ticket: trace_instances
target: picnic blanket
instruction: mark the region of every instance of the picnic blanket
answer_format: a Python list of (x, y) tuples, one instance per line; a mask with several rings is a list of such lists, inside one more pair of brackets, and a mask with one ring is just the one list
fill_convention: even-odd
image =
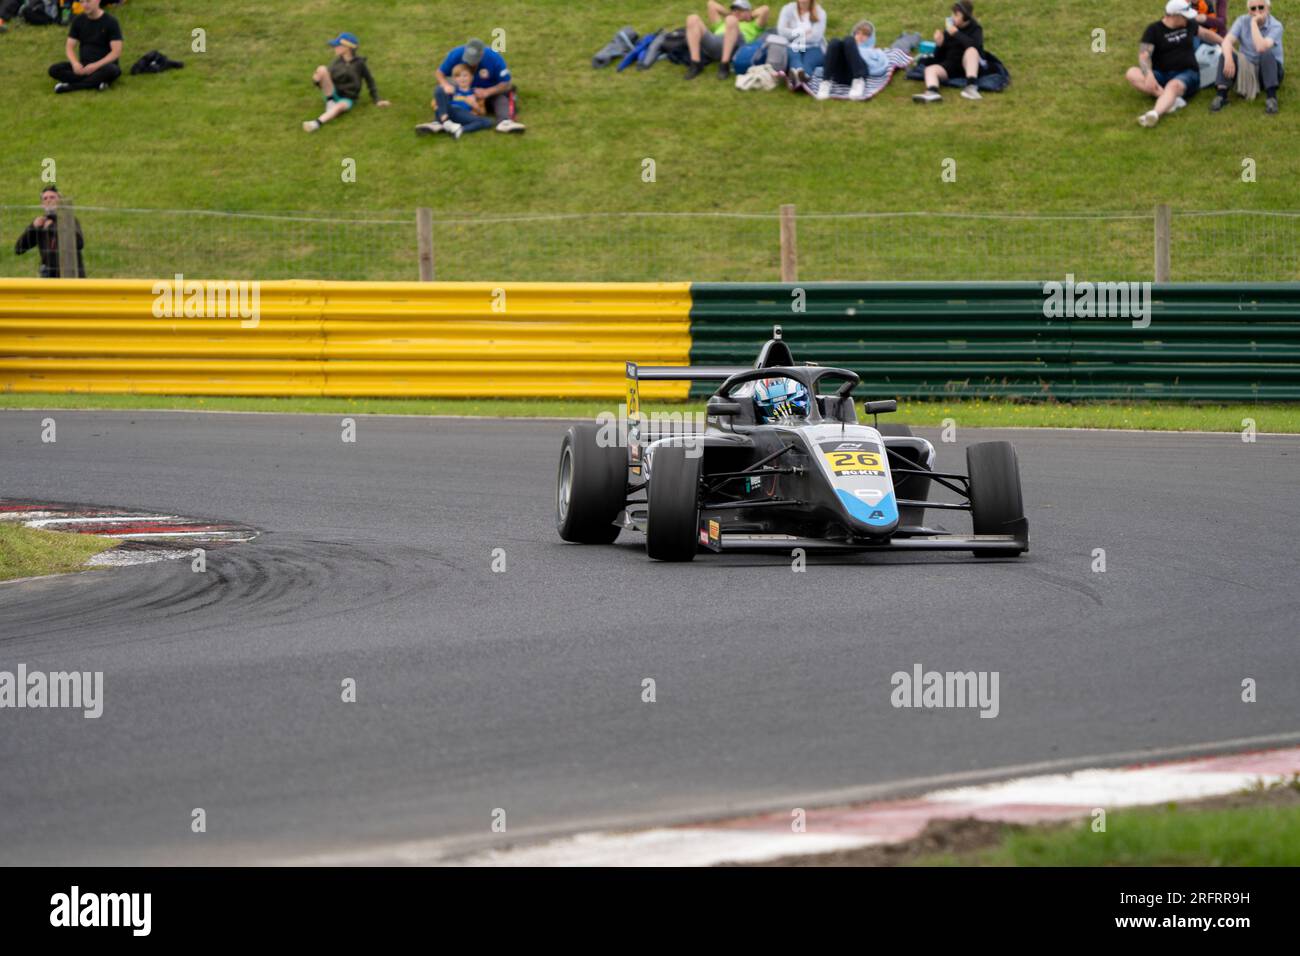
[(888, 85), (897, 71), (908, 67), (912, 63), (913, 57), (904, 50), (891, 48), (885, 51), (890, 65), (885, 75), (866, 78), (864, 94), (855, 98), (850, 96), (851, 86), (844, 84), (835, 83), (826, 78), (813, 76), (800, 86), (803, 91), (815, 96), (823, 83), (830, 83), (831, 87), (830, 98), (834, 99), (866, 101), (872, 99)]

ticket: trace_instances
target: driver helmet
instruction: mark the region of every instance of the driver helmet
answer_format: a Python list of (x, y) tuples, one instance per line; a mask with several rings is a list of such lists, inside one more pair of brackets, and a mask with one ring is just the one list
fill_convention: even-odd
[(806, 418), (809, 411), (809, 393), (807, 387), (795, 380), (787, 377), (761, 379), (756, 382), (754, 396), (757, 417), (760, 423), (767, 423), (788, 418)]

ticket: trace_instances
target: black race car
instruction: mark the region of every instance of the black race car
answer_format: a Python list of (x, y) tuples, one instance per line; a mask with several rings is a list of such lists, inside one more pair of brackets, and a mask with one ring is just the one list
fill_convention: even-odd
[[(644, 532), (648, 556), (662, 561), (690, 561), (699, 551), (824, 549), (854, 551), (969, 550), (979, 557), (1015, 557), (1028, 550), (1028, 525), (1024, 516), (1017, 458), (1010, 442), (983, 442), (967, 447), (967, 476), (934, 471), (934, 445), (902, 427), (860, 425), (852, 393), (861, 380), (852, 370), (796, 364), (778, 328), (752, 368), (629, 366), (626, 420), (571, 426), (561, 444), (555, 515), (560, 536), (571, 543), (612, 543), (622, 529)], [(639, 381), (722, 381), (707, 405), (704, 429), (665, 435), (639, 413)], [(926, 509), (970, 512), (974, 533), (956, 534), (923, 526)], [(873, 416), (897, 410), (893, 399), (865, 402), (864, 411)], [(953, 493), (960, 502), (926, 500), (935, 484)]]

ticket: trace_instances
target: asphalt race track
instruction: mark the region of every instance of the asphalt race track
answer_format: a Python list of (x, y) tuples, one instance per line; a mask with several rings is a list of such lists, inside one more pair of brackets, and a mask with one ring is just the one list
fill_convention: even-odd
[[(183, 560), (0, 585), (0, 668), (104, 671), (104, 715), (95, 721), (70, 710), (0, 710), (0, 863), (247, 862), (340, 856), (417, 840), (461, 848), (574, 829), (701, 818), (739, 808), (806, 806), (876, 785), (906, 789), (917, 778), (1158, 748), (1212, 749), (1213, 742), (1300, 732), (1300, 437), (1040, 431), (960, 431), (958, 444), (939, 444), (939, 468), (965, 471), (965, 442), (1009, 437), (1019, 450), (1033, 548), (1024, 560), (978, 561), (966, 554), (813, 557), (801, 575), (782, 556), (704, 555), (691, 565), (650, 564), (637, 534), (607, 548), (564, 545), (553, 531), (552, 502), (561, 423), (358, 417), (356, 444), (342, 443), (339, 417), (143, 412), (0, 412), (0, 496), (148, 508), (243, 522), (265, 532), (253, 542), (210, 553), (205, 574)], [(923, 668), (1000, 672), (1000, 711), (894, 709), (890, 674)], [(40, 420), (57, 419), (58, 443), (40, 443)], [(964, 529), (963, 517), (931, 513), (929, 523)], [(191, 810), (206, 810), (207, 833), (191, 833)], [(1241, 701), (1243, 678), (1258, 681), (1258, 702)], [(494, 809), (507, 811), (507, 835), (491, 832)], [(357, 680), (357, 702), (341, 701), (343, 679)], [(491, 571), (492, 549), (505, 549), (506, 572)], [(642, 702), (642, 679), (656, 681), (656, 702)], [(1092, 571), (1095, 548), (1105, 548), (1107, 571)]]

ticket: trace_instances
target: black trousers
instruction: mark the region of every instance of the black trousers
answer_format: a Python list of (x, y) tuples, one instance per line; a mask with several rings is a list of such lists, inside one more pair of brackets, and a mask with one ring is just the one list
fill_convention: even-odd
[(856, 42), (851, 38), (834, 39), (829, 42), (824, 61), (824, 77), (836, 83), (849, 85), (856, 79), (863, 79), (869, 76), (869, 71), (858, 50)]
[[(1274, 91), (1281, 85), (1284, 73), (1283, 66), (1277, 61), (1274, 49), (1270, 49), (1260, 56), (1257, 64), (1252, 64), (1239, 53), (1234, 51), (1234, 59), (1238, 70), (1253, 67), (1257, 69), (1261, 88), (1267, 93)], [(1219, 90), (1227, 90), (1232, 83), (1224, 75), (1224, 57), (1220, 56), (1219, 60), (1216, 85)]]
[(108, 64), (90, 75), (80, 76), (74, 72), (71, 64), (65, 60), (50, 67), (48, 73), (56, 82), (67, 83), (73, 90), (84, 90), (95, 89), (102, 83), (112, 84), (115, 80), (121, 76), (121, 70), (116, 62)]

